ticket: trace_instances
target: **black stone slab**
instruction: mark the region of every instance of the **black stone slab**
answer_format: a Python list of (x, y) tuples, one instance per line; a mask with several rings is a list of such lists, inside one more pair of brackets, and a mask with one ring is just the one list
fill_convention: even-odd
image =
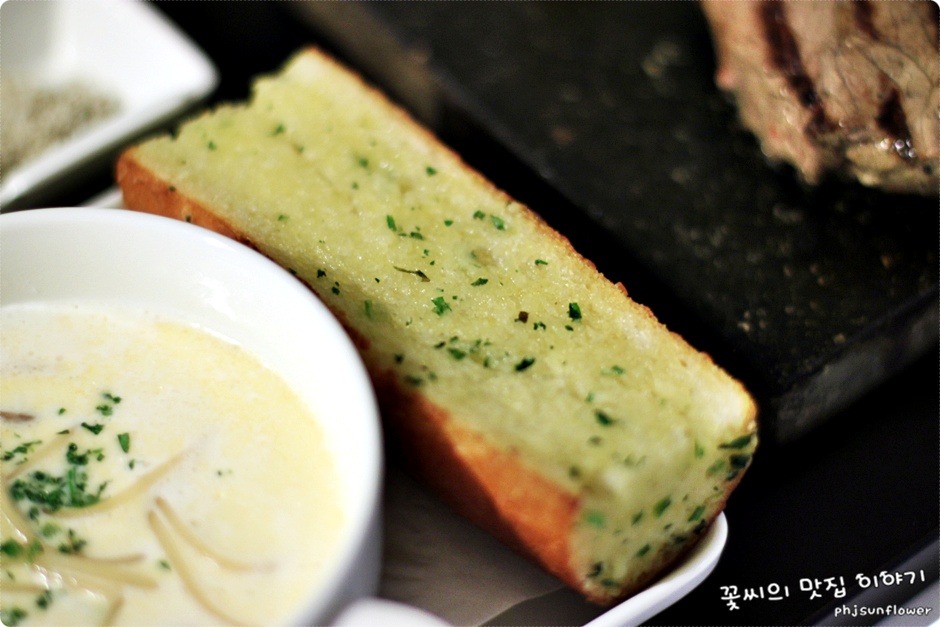
[(765, 435), (782, 442), (802, 435), (937, 343), (938, 199), (887, 195), (855, 185), (831, 182), (813, 190), (801, 185), (788, 168), (768, 165), (754, 139), (737, 125), (734, 110), (713, 85), (714, 62), (708, 28), (695, 2), (434, 2), (286, 3), (341, 53), (452, 144), (475, 166), (536, 210), (566, 235), (612, 279), (624, 281), (631, 293), (751, 387), (761, 405)]

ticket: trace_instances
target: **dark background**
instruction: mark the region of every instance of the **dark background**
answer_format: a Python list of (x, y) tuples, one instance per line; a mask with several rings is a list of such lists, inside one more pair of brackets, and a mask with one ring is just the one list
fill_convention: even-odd
[[(921, 587), (909, 584), (860, 590), (855, 575), (924, 569), (929, 581), (937, 578), (940, 488), (938, 468), (937, 200), (886, 195), (835, 181), (807, 189), (785, 168), (767, 165), (753, 139), (735, 125), (733, 108), (714, 90), (709, 33), (693, 2), (588, 3), (407, 3), (181, 2), (153, 2), (210, 56), (222, 78), (209, 103), (247, 98), (251, 77), (278, 69), (295, 50), (312, 43), (327, 49), (380, 85), (488, 177), (542, 215), (613, 280), (623, 280), (633, 297), (747, 383), (761, 403), (764, 444), (728, 507), (729, 543), (715, 572), (696, 591), (650, 622), (654, 624), (832, 624), (835, 605), (901, 603)], [(720, 586), (759, 587), (773, 583), (790, 587), (787, 600), (742, 602), (733, 612), (720, 600)], [(813, 601), (799, 586), (801, 578), (843, 577), (849, 589), (843, 600), (826, 593)], [(552, 623), (532, 606), (495, 622)], [(579, 600), (565, 592), (557, 602), (578, 608)], [(88, 185), (108, 186), (109, 173)], [(875, 622), (858, 616), (851, 624)]]

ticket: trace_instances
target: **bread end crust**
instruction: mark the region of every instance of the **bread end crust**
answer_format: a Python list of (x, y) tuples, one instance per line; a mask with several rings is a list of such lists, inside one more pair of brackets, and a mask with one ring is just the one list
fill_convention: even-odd
[(172, 185), (160, 179), (138, 162), (135, 148), (131, 148), (120, 155), (115, 168), (115, 177), (118, 185), (122, 192), (125, 207), (131, 210), (159, 215), (184, 221), (204, 227), (245, 244), (251, 245), (249, 241), (240, 233), (231, 228), (226, 222), (220, 219), (207, 208), (183, 194)]

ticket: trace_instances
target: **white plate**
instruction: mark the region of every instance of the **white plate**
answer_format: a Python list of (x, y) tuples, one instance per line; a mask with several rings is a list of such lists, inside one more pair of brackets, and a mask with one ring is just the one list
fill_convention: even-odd
[(80, 175), (82, 169), (140, 133), (170, 119), (209, 94), (218, 82), (217, 72), (205, 55), (155, 9), (140, 0), (8, 0), (0, 5), (0, 70), (4, 77), (20, 77), (32, 84), (53, 86), (77, 80), (118, 99), (120, 109), (118, 113), (87, 128), (5, 173), (0, 189), (0, 205), (3, 209), (28, 206), (34, 197), (45, 189)]

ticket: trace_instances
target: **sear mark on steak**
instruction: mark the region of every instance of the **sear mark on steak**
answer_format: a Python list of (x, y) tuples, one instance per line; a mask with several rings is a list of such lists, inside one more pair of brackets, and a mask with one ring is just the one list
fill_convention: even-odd
[(805, 126), (805, 131), (812, 134), (817, 134), (832, 128), (832, 123), (828, 118), (815, 86), (805, 69), (796, 40), (786, 18), (786, 3), (775, 0), (763, 0), (760, 6), (761, 18), (768, 50), (768, 55), (774, 65), (784, 76), (801, 104), (808, 109), (811, 115), (810, 122)]
[(859, 31), (863, 33), (871, 39), (875, 41), (879, 41), (879, 35), (874, 25), (873, 16), (873, 8), (869, 0), (852, 0), (854, 12), (854, 18)]
[(938, 8), (931, 0), (913, 0), (906, 2), (873, 2), (866, 0), (843, 2), (786, 2), (778, 0), (701, 0), (700, 5), (711, 27), (716, 55), (716, 83), (735, 99), (742, 124), (756, 135), (768, 160), (790, 162), (805, 181), (814, 184), (834, 175), (892, 192), (937, 195), (940, 184), (937, 165), (940, 160), (940, 53), (938, 49)]

